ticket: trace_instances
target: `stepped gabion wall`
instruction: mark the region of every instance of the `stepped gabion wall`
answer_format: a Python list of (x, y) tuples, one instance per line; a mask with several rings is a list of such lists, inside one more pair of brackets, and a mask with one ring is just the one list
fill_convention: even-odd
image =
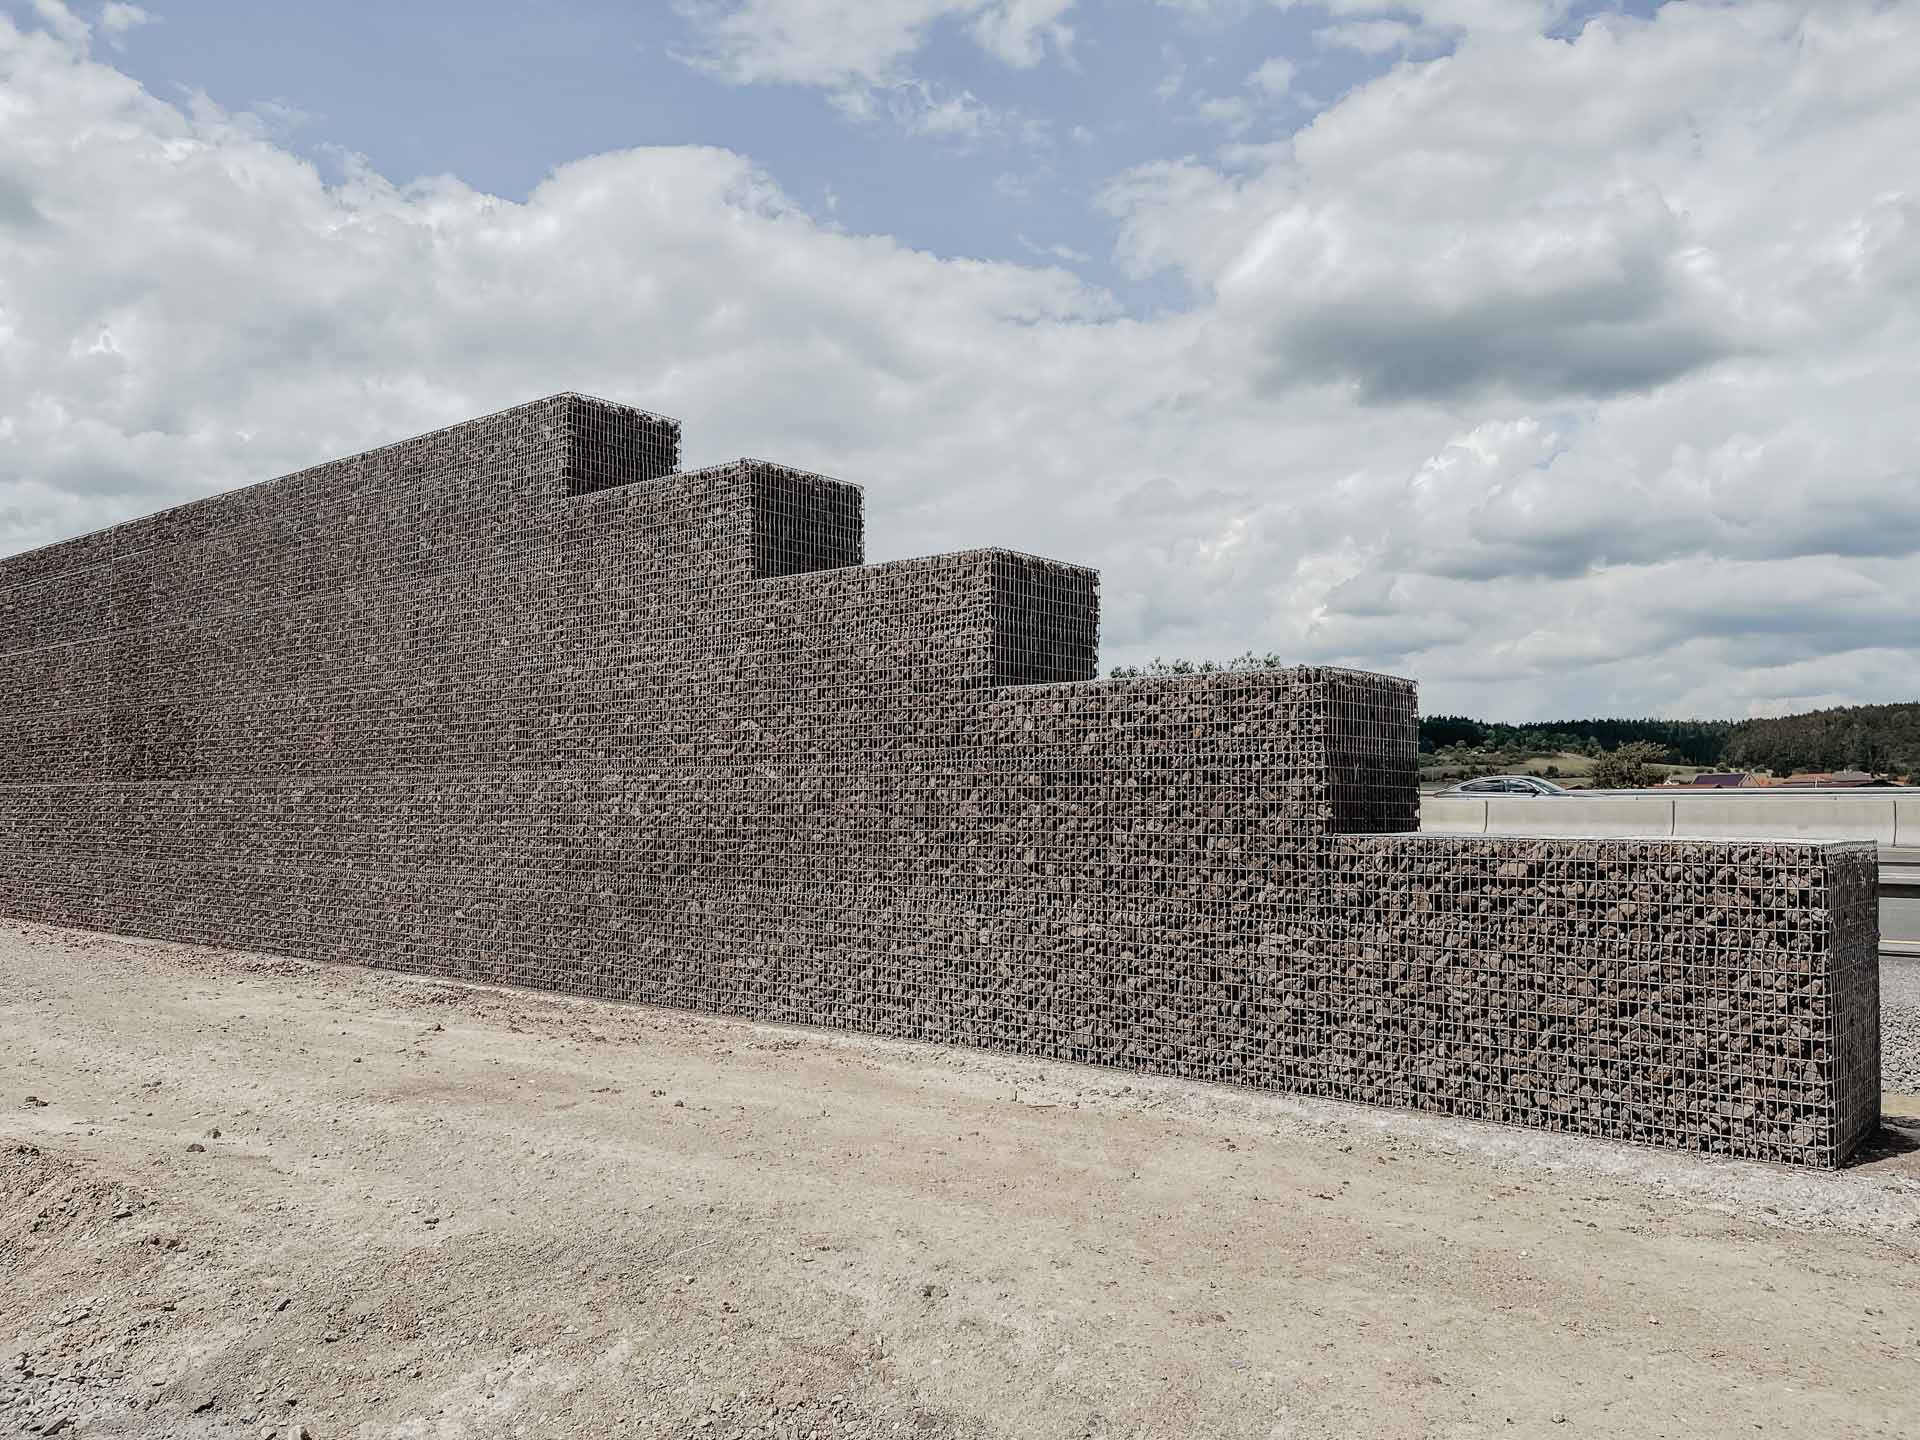
[(1098, 683), (1096, 575), (1001, 549), (864, 566), (859, 489), (761, 461), (679, 472), (675, 422), (577, 396), (561, 396), (0, 562), (0, 911), (58, 923), (950, 1042), (1761, 1158), (1834, 1165), (1878, 1122), (1877, 978), (1870, 846), (1419, 837), (1412, 685), (1323, 667)]

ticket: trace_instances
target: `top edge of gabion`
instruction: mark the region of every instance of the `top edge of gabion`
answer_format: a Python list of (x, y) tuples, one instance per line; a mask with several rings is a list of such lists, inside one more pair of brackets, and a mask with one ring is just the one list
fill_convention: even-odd
[(714, 462), (694, 467), (685, 467), (662, 479), (693, 480), (719, 475), (763, 469), (806, 480), (817, 481), (864, 492), (866, 488), (863, 482), (852, 481), (779, 461), (753, 456), (741, 456), (732, 459)]
[(1746, 847), (1793, 848), (1837, 853), (1872, 852), (1878, 855), (1876, 842), (1864, 839), (1826, 839), (1805, 836), (1711, 835), (1607, 835), (1568, 829), (1549, 833), (1500, 831), (1476, 832), (1442, 831), (1417, 831), (1343, 835), (1345, 841), (1397, 843), (1402, 844), (1414, 842), (1464, 844), (1485, 842), (1559, 844), (1570, 842), (1608, 846), (1687, 847), (1708, 843), (1727, 849)]
[(0, 557), (0, 562), (20, 559), (182, 512), (252, 490), (270, 486), (319, 469), (348, 465), (508, 416), (524, 413), (565, 401), (577, 401), (618, 411), (639, 419), (679, 427), (679, 420), (631, 405), (568, 389), (523, 402), (343, 455), (323, 457), (309, 464), (263, 479), (141, 513), (113, 523), (76, 533)]
[[(913, 556), (759, 578), (755, 583), (769, 585), (818, 580), (826, 576), (842, 574), (850, 570), (877, 572), (1001, 558), (1011, 558), (1043, 565), (1061, 571), (1098, 576), (1099, 572), (1092, 567), (995, 546), (980, 546)], [(1084, 684), (1096, 682), (1042, 682)]]
[[(632, 416), (678, 427), (681, 422), (675, 417), (653, 412), (627, 402), (613, 400), (578, 390), (563, 390), (430, 431), (396, 443), (407, 443), (411, 440), (423, 439), (468, 425), (563, 400), (573, 400), (620, 411)], [(375, 447), (382, 450), (388, 446)]]
[(1230, 670), (1198, 671), (1178, 674), (1094, 677), (1086, 680), (1036, 682), (1032, 684), (1000, 686), (996, 689), (1030, 691), (1044, 689), (1083, 691), (1103, 687), (1117, 688), (1144, 685), (1257, 683), (1270, 677), (1284, 677), (1291, 680), (1349, 679), (1372, 683), (1380, 682), (1417, 689), (1418, 681), (1382, 672), (1370, 672), (1343, 667), (1297, 664)]
[(1057, 570), (1093, 574), (1099, 574), (1095, 568), (1074, 562), (1024, 551), (1001, 545), (989, 545), (969, 548), (958, 553), (967, 555), (1018, 560), (1046, 566)]

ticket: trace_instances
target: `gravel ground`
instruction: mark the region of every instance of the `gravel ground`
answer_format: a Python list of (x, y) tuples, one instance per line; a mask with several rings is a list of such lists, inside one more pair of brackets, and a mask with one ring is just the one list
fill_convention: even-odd
[(1902, 959), (1882, 959), (1881, 966), (1882, 1085), (1889, 1090), (1920, 1094), (1920, 960)]
[(1920, 1121), (1905, 1100), (1863, 1164), (1827, 1175), (1045, 1063), (0, 922), (0, 1429), (44, 1435), (392, 1440), (535, 1436), (981, 1440), (1311, 1440), (1315, 1437), (1899, 1436), (1920, 1435)]

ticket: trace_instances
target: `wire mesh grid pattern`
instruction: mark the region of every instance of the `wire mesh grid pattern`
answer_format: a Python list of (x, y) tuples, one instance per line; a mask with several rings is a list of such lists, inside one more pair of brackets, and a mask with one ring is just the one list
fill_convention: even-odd
[(860, 490), (761, 460), (680, 472), (674, 421), (568, 394), (0, 562), (0, 911), (61, 923), (932, 1040), (1803, 1164), (1836, 1165), (1878, 1122), (1875, 858), (1866, 846), (1417, 836), (1415, 690), (1405, 681), (1325, 667), (1097, 682), (1098, 579), (1090, 570), (997, 549), (864, 566)]

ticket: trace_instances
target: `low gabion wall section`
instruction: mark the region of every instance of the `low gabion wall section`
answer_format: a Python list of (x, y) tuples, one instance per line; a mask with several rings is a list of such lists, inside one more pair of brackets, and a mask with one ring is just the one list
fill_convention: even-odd
[(865, 566), (859, 489), (761, 460), (680, 471), (676, 422), (568, 394), (0, 562), (0, 912), (71, 925), (864, 1031), (1810, 1165), (1838, 1164), (1878, 1121), (1873, 857), (1848, 846), (1511, 840), (1417, 836), (1415, 688), (1405, 680), (1322, 667), (1097, 682), (1098, 577), (1084, 568), (995, 548)]
[[(1702, 840), (1547, 839), (1437, 835), (1345, 837), (1331, 853), (1337, 930), (1326, 996), (1302, 1002), (1329, 1009), (1328, 1093), (1506, 1123), (1773, 1161), (1832, 1167), (1879, 1125), (1878, 948), (1873, 905), (1878, 857), (1871, 843), (1736, 843)], [(1300, 976), (1275, 974), (1282, 993), (1301, 989)]]

